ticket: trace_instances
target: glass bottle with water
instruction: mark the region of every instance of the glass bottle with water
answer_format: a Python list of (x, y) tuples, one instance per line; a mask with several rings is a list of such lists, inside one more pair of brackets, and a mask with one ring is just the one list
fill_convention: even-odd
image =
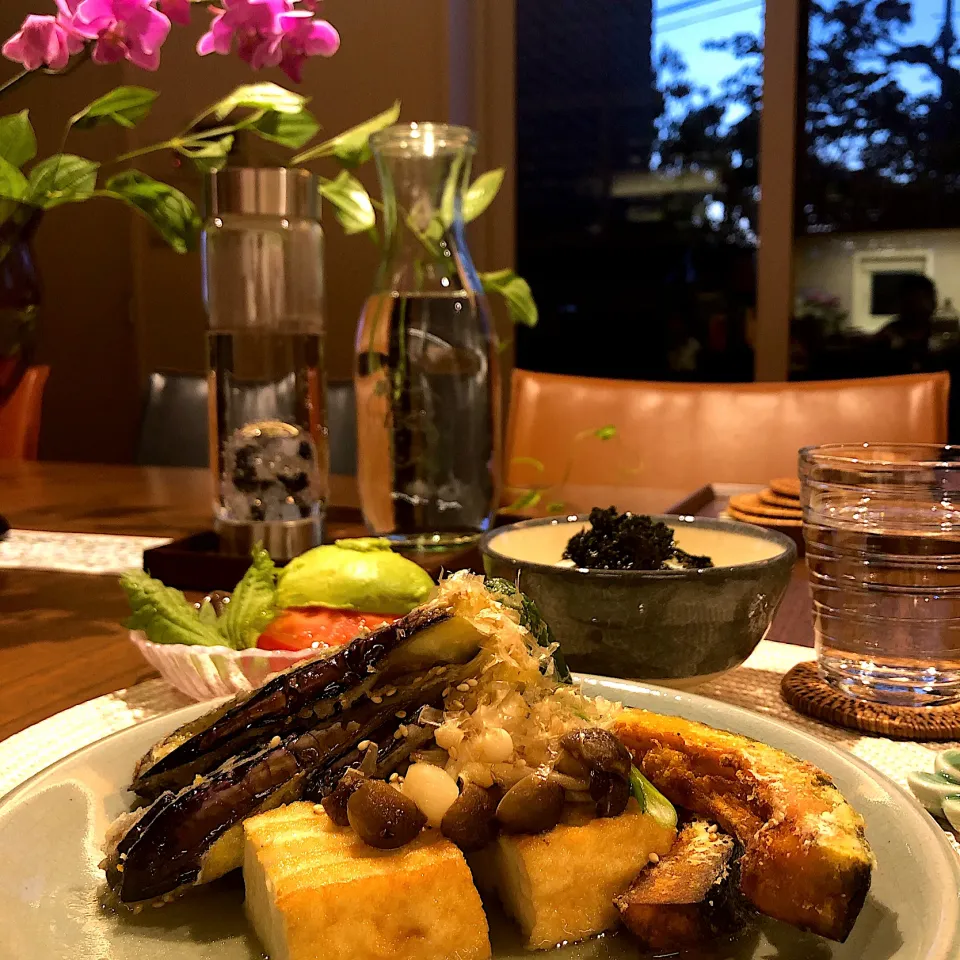
[(391, 127), (371, 137), (383, 191), (384, 253), (373, 292), (365, 304), (357, 332), (355, 379), (358, 425), (358, 479), (363, 515), (372, 532), (389, 537), (399, 548), (443, 550), (472, 542), (490, 525), (497, 506), (501, 451), (500, 371), (498, 349), (488, 305), (465, 242), (462, 202), (476, 140), (467, 128), (435, 124), (411, 124)]
[(211, 175), (208, 192), (208, 214), (203, 233), (204, 295), (208, 313), (210, 458), (216, 492), (215, 525), (225, 552), (242, 553), (261, 540), (278, 560), (289, 558), (320, 542), (328, 484), (328, 464), (322, 343), (323, 320), (322, 235), (315, 178), (305, 171), (288, 169), (227, 169)]

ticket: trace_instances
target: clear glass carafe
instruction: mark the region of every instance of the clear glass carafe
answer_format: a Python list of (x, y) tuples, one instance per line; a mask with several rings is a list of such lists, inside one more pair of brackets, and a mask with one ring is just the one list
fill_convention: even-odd
[(391, 127), (370, 138), (382, 185), (384, 234), (383, 257), (372, 294), (365, 304), (357, 332), (355, 381), (358, 425), (358, 481), (364, 518), (372, 532), (389, 537), (400, 548), (444, 550), (474, 541), (491, 523), (497, 507), (501, 456), (501, 419), (499, 351), (488, 305), (465, 242), (461, 199), (469, 179), (476, 138), (467, 128), (436, 124), (412, 124)]
[(208, 313), (210, 460), (215, 486), (215, 525), (225, 551), (239, 553), (261, 540), (276, 559), (287, 559), (320, 542), (328, 484), (328, 459), (324, 392), (322, 235), (315, 178), (304, 170), (229, 168), (210, 176), (203, 240), (204, 295)]

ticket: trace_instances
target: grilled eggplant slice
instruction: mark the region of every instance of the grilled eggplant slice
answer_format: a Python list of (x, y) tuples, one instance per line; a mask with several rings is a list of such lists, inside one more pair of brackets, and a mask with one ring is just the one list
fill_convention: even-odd
[(719, 832), (705, 821), (698, 819), (683, 825), (673, 847), (657, 863), (645, 868), (627, 890), (615, 900), (623, 922), (646, 950), (682, 950), (705, 945), (718, 937), (735, 933), (743, 927), (750, 913), (749, 905), (738, 891), (739, 877), (738, 861), (743, 849), (734, 838)]
[(476, 654), (482, 637), (468, 620), (453, 615), (446, 604), (435, 603), (417, 609), (405, 618), (356, 639), (336, 655), (303, 663), (273, 678), (253, 693), (242, 696), (178, 730), (150, 750), (138, 763), (131, 789), (143, 798), (152, 799), (169, 790), (179, 790), (225, 761), (269, 741), (273, 736), (304, 732), (342, 713), (376, 685), (446, 663), (464, 663)]
[(309, 732), (274, 738), (267, 746), (247, 756), (229, 760), (216, 771), (177, 792), (165, 791), (122, 836), (105, 861), (108, 884), (123, 904), (132, 905), (171, 899), (190, 887), (210, 881), (242, 865), (242, 822), (248, 817), (300, 798), (314, 777), (320, 782), (325, 771), (333, 784), (348, 764), (360, 762), (359, 741), (378, 738), (378, 772), (387, 772), (426, 739), (420, 726), (405, 727), (411, 744), (403, 744), (395, 712), (400, 708), (409, 713), (423, 704), (437, 701), (445, 687), (469, 675), (476, 667), (471, 664), (434, 668), (428, 678), (398, 690), (386, 702), (362, 701), (346, 716)]
[(618, 719), (614, 729), (653, 784), (674, 803), (713, 820), (739, 840), (746, 849), (740, 864), (740, 890), (762, 913), (836, 941), (844, 941), (852, 929), (869, 890), (874, 859), (864, 835), (864, 823), (826, 774), (812, 765), (756, 741), (680, 718), (663, 716), (641, 710), (625, 710)]

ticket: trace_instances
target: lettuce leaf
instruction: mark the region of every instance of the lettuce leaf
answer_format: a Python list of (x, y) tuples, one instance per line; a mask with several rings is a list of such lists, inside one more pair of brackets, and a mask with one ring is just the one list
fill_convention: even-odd
[(269, 553), (258, 543), (252, 553), (253, 562), (233, 592), (217, 623), (217, 627), (227, 646), (240, 650), (255, 647), (258, 639), (264, 629), (278, 614), (276, 581), (277, 573), (275, 565)]
[(201, 621), (197, 610), (179, 590), (166, 586), (143, 571), (130, 571), (121, 576), (120, 583), (126, 593), (132, 612), (124, 625), (130, 630), (142, 630), (151, 642), (158, 643), (216, 646), (223, 645), (223, 639), (215, 628)]

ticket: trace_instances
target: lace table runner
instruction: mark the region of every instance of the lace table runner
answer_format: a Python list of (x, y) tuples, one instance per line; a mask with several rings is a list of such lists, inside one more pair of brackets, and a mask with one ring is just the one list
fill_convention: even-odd
[[(846, 749), (905, 787), (907, 774), (914, 770), (932, 770), (934, 757), (939, 750), (960, 746), (960, 742), (931, 744), (892, 740), (833, 727), (795, 713), (780, 697), (779, 686), (782, 675), (799, 661), (812, 659), (812, 649), (764, 640), (744, 665), (697, 689), (696, 693), (780, 719), (823, 740)], [(150, 680), (128, 689), (109, 694), (68, 709), (0, 742), (0, 796), (47, 766), (90, 743), (142, 721), (188, 704), (189, 700), (161, 680)], [(959, 854), (960, 846), (952, 835), (947, 834)]]
[(17, 568), (95, 574), (117, 574), (133, 568), (142, 568), (144, 550), (170, 543), (170, 539), (138, 536), (52, 532), (13, 529), (0, 543), (0, 568)]

